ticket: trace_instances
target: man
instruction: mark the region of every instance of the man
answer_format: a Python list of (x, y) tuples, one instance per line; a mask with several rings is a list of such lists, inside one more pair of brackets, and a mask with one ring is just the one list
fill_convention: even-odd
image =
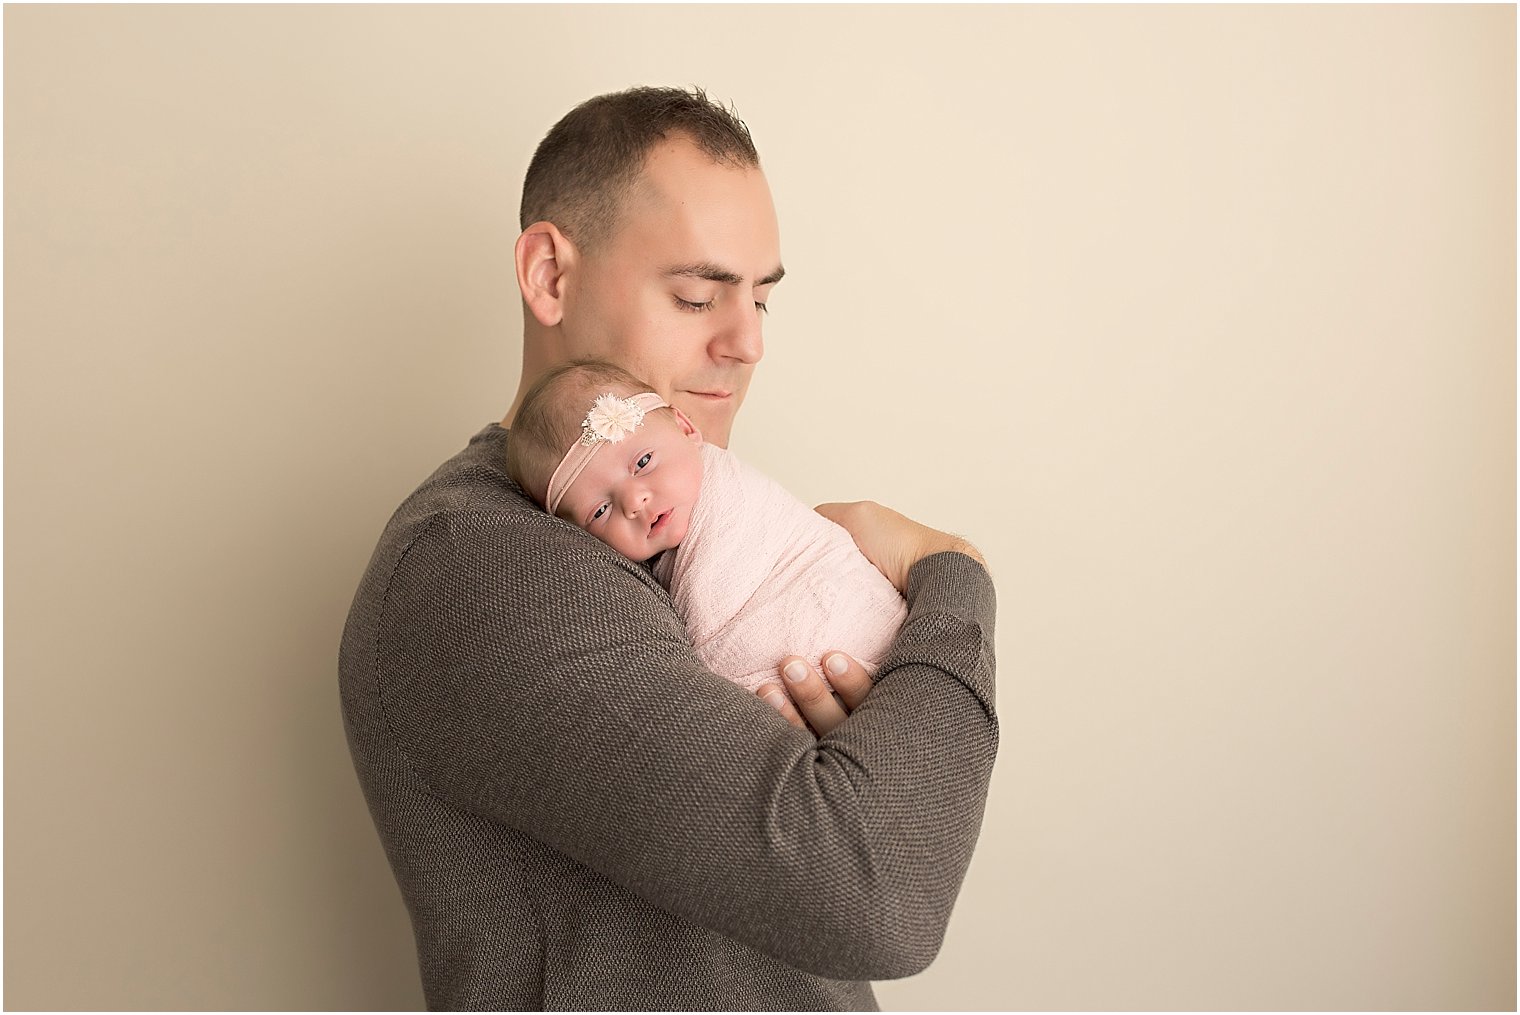
[[(506, 476), (503, 463), (516, 403), (501, 424), (489, 424), (402, 504), (385, 530), (354, 600), (339, 659), (343, 714), (355, 767), (412, 919), (429, 1008), (875, 1010), (870, 980), (913, 975), (934, 958), (977, 838), (995, 751), (992, 584), (973, 547), (873, 504), (826, 506), (908, 599), (911, 615), (874, 681), (846, 658), (837, 701), (809, 665), (773, 686), (774, 708), (703, 668), (651, 571), (531, 504)], [(584, 102), (556, 125), (538, 148), (526, 178), (515, 268), (524, 304), (524, 363), (518, 399), (544, 370), (578, 356), (607, 357), (643, 377), (724, 447), (762, 351), (763, 304), (783, 273), (771, 196), (746, 128), (700, 93), (638, 88)]]

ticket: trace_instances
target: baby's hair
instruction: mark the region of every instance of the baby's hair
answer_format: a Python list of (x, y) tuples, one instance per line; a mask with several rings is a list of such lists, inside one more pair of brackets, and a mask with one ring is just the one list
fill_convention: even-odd
[(509, 475), (528, 496), (541, 506), (545, 504), (549, 479), (573, 443), (580, 438), (582, 421), (597, 396), (610, 390), (623, 397), (652, 390), (652, 386), (612, 363), (596, 359), (578, 359), (550, 370), (530, 387), (510, 429), (506, 467)]

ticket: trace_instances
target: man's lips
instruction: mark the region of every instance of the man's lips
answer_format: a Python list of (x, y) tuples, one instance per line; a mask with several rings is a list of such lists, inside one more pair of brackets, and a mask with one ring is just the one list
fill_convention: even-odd
[(712, 391), (689, 391), (688, 393), (700, 398), (718, 401), (731, 397), (731, 392), (726, 390), (719, 389)]

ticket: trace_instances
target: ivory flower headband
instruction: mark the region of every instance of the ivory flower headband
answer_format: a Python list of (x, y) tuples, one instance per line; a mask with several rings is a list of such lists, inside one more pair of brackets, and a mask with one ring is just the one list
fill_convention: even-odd
[(666, 406), (666, 402), (656, 392), (644, 392), (623, 399), (610, 391), (598, 396), (583, 421), (581, 436), (569, 449), (550, 479), (546, 495), (547, 509), (553, 515), (566, 493), (603, 444), (619, 442), (640, 427), (647, 412)]

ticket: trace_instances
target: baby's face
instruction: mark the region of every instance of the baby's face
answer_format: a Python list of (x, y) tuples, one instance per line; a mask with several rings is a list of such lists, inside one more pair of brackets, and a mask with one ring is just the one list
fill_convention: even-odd
[(641, 426), (618, 442), (603, 444), (563, 497), (557, 514), (581, 527), (631, 560), (642, 561), (679, 544), (686, 535), (692, 507), (696, 502), (702, 482), (701, 435), (666, 408), (650, 412)]

